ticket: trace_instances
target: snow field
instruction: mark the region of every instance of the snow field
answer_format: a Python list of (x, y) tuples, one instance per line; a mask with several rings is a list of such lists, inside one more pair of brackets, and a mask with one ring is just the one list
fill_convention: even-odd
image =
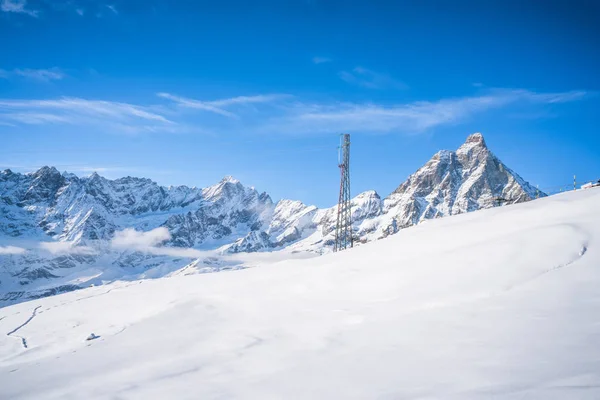
[[(166, 399), (562, 399), (600, 399), (600, 331), (600, 188), (554, 196), (526, 203), (433, 220), (381, 240), (340, 253), (314, 258), (277, 261), (244, 270), (111, 284), (45, 298), (0, 309), (0, 399)], [(85, 341), (93, 331), (100, 338)]]

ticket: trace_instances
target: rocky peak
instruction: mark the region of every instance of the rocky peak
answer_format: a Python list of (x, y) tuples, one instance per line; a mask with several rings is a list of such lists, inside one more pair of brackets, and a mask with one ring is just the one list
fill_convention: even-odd
[(96, 172), (94, 172), (86, 178), (82, 178), (86, 181), (87, 184), (92, 186), (97, 185), (107, 185), (117, 181), (112, 181), (107, 179), (100, 175)]
[(484, 149), (487, 150), (487, 146), (483, 136), (481, 133), (475, 133), (468, 136), (465, 142), (458, 148), (457, 153), (467, 152), (475, 148), (482, 150)]
[(223, 178), (220, 182), (221, 183), (229, 183), (236, 184), (240, 183), (240, 181), (232, 176), (230, 175), (228, 175), (224, 177)]
[(245, 186), (238, 180), (231, 176), (227, 176), (222, 179), (216, 184), (203, 189), (204, 196), (209, 199), (221, 197), (224, 195), (227, 196), (231, 196), (237, 193), (244, 192)]
[(456, 154), (463, 165), (472, 164), (479, 164), (479, 162), (484, 161), (492, 154), (487, 147), (484, 139), (482, 133), (474, 133), (468, 137), (464, 144), (457, 149)]
[(384, 211), (390, 211), (395, 215), (401, 226), (409, 226), (426, 219), (496, 206), (496, 199), (501, 198), (508, 204), (532, 199), (533, 188), (508, 168), (488, 149), (481, 133), (474, 133), (455, 151), (440, 151), (384, 201)]
[(355, 197), (353, 200), (359, 200), (376, 199), (380, 199), (380, 197), (378, 193), (374, 190), (368, 190), (366, 191), (361, 193), (356, 196)]
[(65, 179), (72, 180), (79, 180), (79, 178), (76, 174), (67, 172), (68, 171), (63, 171), (62, 175)]
[(245, 186), (238, 180), (230, 176), (227, 176), (218, 183), (212, 186), (202, 189), (202, 197), (206, 200), (216, 204), (230, 208), (249, 207), (251, 208), (260, 205), (263, 207), (271, 207), (273, 203), (271, 198), (266, 192), (260, 193), (254, 188)]
[(267, 192), (262, 192), (259, 196), (259, 201), (266, 204), (273, 204), (273, 202), (271, 198)]
[(351, 202), (352, 204), (352, 216), (353, 220), (361, 220), (365, 218), (372, 217), (380, 214), (382, 205), (380, 195), (374, 190), (370, 190), (363, 192), (353, 198)]
[(470, 144), (476, 146), (486, 147), (486, 144), (483, 136), (481, 133), (477, 132), (472, 134), (468, 136), (465, 142), (465, 144)]
[(20, 174), (16, 173), (15, 173), (9, 169), (5, 169), (7, 170), (0, 171), (0, 182), (17, 181), (18, 181), (21, 176)]
[(59, 176), (61, 175), (59, 171), (54, 167), (52, 167), (44, 166), (35, 172), (30, 175), (35, 178), (46, 177), (54, 177)]
[(23, 200), (29, 203), (38, 202), (44, 202), (49, 201), (51, 204), (54, 200), (54, 197), (59, 188), (65, 183), (65, 179), (56, 168), (45, 166), (36, 171), (37, 172), (26, 174), (33, 179), (25, 194)]

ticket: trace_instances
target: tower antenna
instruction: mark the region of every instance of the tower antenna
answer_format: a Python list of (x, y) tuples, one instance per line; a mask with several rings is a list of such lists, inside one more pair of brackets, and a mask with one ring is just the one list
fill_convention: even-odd
[(353, 246), (351, 211), (350, 186), (350, 174), (349, 170), (350, 164), (350, 134), (342, 134), (340, 138), (341, 141), (338, 150), (338, 165), (341, 174), (338, 207), (334, 252), (340, 251)]

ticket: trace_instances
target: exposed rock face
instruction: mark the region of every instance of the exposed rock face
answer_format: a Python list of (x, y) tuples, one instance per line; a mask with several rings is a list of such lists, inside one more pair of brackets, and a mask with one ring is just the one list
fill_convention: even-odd
[(487, 147), (483, 137), (479, 132), (468, 137), (465, 143), (456, 151), (441, 151), (402, 184), (384, 201), (383, 208), (384, 213), (393, 215), (400, 227), (413, 225), (423, 220), (462, 213), (495, 206), (500, 201), (512, 204), (533, 199), (536, 195), (536, 189), (530, 185), (502, 163)]
[(189, 247), (198, 245), (208, 238), (219, 239), (229, 235), (241, 224), (251, 226), (260, 221), (263, 212), (271, 210), (272, 201), (266, 193), (260, 194), (253, 189), (247, 188), (232, 178), (226, 178), (218, 184), (205, 189), (189, 188), (185, 186), (164, 188), (148, 179), (128, 177), (110, 181), (95, 173), (84, 179), (71, 174), (61, 174), (54, 168), (44, 167), (32, 174), (14, 174), (9, 169), (0, 173), (0, 206), (3, 214), (0, 220), (0, 232), (12, 236), (19, 236), (25, 233), (41, 233), (59, 240), (81, 242), (110, 239), (116, 230), (131, 227), (141, 230), (148, 230), (163, 225), (168, 227), (173, 233), (173, 245)]
[[(73, 253), (56, 255), (30, 250), (23, 254), (0, 255), (0, 304), (79, 288), (82, 280), (62, 279), (73, 272), (102, 266), (102, 278), (117, 279), (122, 276), (150, 277), (160, 276), (189, 264), (190, 259), (144, 254), (134, 251), (117, 251), (108, 246), (116, 231), (131, 227), (142, 232), (163, 226), (172, 234), (167, 246), (218, 250), (225, 253), (268, 251), (287, 248), (291, 251), (325, 252), (330, 250), (334, 240), (337, 206), (326, 209), (306, 205), (299, 201), (281, 200), (275, 204), (267, 194), (245, 186), (230, 176), (205, 189), (191, 188), (185, 186), (163, 187), (148, 179), (127, 177), (110, 181), (95, 173), (85, 178), (57, 171), (54, 167), (44, 167), (34, 173), (20, 174), (7, 170), (0, 172), (0, 245), (7, 240), (17, 240), (65, 242), (97, 249), (93, 254)], [(363, 192), (352, 199), (352, 215), (354, 234), (358, 243), (381, 238), (427, 219), (442, 217), (505, 204), (527, 201), (536, 197), (536, 190), (506, 166), (487, 148), (483, 136), (477, 133), (470, 136), (457, 151), (440, 151), (384, 200), (374, 191)], [(205, 270), (218, 270), (219, 261), (208, 265), (195, 261)]]

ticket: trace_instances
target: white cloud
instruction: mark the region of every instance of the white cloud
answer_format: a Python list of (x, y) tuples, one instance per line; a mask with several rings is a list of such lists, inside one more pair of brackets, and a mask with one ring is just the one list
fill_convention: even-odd
[(60, 242), (41, 242), (39, 245), (40, 248), (54, 255), (72, 254), (79, 255), (95, 255), (96, 251), (92, 248), (88, 246), (78, 246), (73, 242)]
[(85, 12), (85, 10), (81, 8), (78, 8), (75, 10), (78, 15), (83, 16)]
[(148, 107), (118, 102), (65, 97), (60, 99), (50, 100), (20, 100), (0, 99), (0, 121), (12, 122), (16, 121), (26, 124), (57, 123), (64, 123), (82, 125), (93, 125), (98, 126), (105, 130), (110, 130), (127, 133), (174, 131), (176, 123)]
[(208, 101), (203, 101), (182, 97), (167, 93), (157, 93), (158, 96), (175, 102), (179, 106), (192, 109), (198, 109), (211, 112), (225, 116), (230, 118), (239, 119), (238, 115), (225, 109), (225, 107), (239, 105), (247, 105), (273, 102), (291, 96), (282, 94), (272, 94), (249, 96), (239, 96), (231, 98)]
[(459, 123), (479, 113), (519, 103), (546, 104), (579, 100), (585, 97), (587, 93), (583, 91), (575, 91), (559, 93), (537, 93), (525, 90), (496, 89), (486, 94), (477, 96), (445, 99), (434, 101), (422, 101), (388, 105), (355, 103), (311, 104), (296, 103), (283, 115), (273, 118), (259, 129), (264, 132), (277, 133), (290, 133), (294, 134), (311, 133), (357, 132), (384, 133), (394, 132), (411, 134), (420, 133), (437, 126)]
[(119, 13), (115, 6), (113, 5), (106, 5), (107, 8), (116, 15), (120, 14)]
[(8, 79), (12, 77), (21, 77), (33, 80), (44, 82), (49, 82), (53, 80), (59, 80), (64, 79), (67, 75), (60, 69), (55, 67), (48, 69), (15, 69), (11, 71), (4, 70), (0, 70), (0, 78)]
[(167, 228), (160, 227), (146, 232), (140, 231), (130, 228), (116, 232), (114, 237), (111, 242), (111, 246), (116, 249), (131, 250), (156, 255), (165, 255), (175, 257), (196, 258), (213, 253), (205, 252), (190, 248), (162, 247), (159, 245), (172, 238)]
[(376, 72), (359, 66), (350, 71), (342, 71), (339, 73), (339, 77), (348, 83), (371, 89), (407, 89), (408, 87), (406, 84), (393, 78), (386, 74)]
[(20, 247), (12, 246), (0, 246), (0, 255), (15, 255), (22, 254), (26, 252), (26, 249)]
[(36, 80), (43, 81), (47, 82), (53, 80), (61, 80), (67, 75), (58, 68), (53, 68), (51, 69), (15, 69), (14, 72), (17, 75), (28, 78)]
[[(392, 132), (410, 134), (420, 133), (442, 125), (462, 123), (474, 116), (493, 109), (518, 107), (521, 112), (539, 111), (539, 105), (553, 105), (585, 99), (591, 95), (587, 91), (576, 91), (543, 93), (520, 89), (482, 88), (477, 95), (426, 101), (388, 103), (323, 101), (317, 102), (303, 101), (295, 96), (280, 94), (268, 94), (249, 96), (239, 96), (223, 99), (203, 101), (182, 97), (167, 93), (157, 93), (161, 97), (170, 101), (166, 104), (147, 106), (119, 102), (76, 98), (62, 98), (50, 100), (24, 100), (0, 99), (0, 125), (37, 124), (69, 124), (75, 126), (90, 126), (106, 131), (125, 133), (156, 132), (179, 132), (191, 130), (215, 134), (242, 129), (249, 133), (294, 134), (313, 134), (341, 132), (388, 133)], [(193, 113), (183, 110), (201, 110), (229, 118), (202, 116), (202, 121)]]
[(1, 0), (0, 5), (0, 10), (4, 12), (20, 13), (28, 15), (34, 17), (38, 17), (39, 12), (36, 10), (32, 10), (27, 8), (27, 0)]
[(320, 57), (316, 56), (315, 58), (314, 56), (312, 60), (314, 64), (316, 64), (329, 63), (333, 61), (331, 58), (325, 57)]
[(208, 102), (204, 102), (186, 98), (177, 96), (167, 93), (158, 93), (157, 95), (160, 97), (171, 100), (183, 107), (187, 108), (204, 110), (232, 118), (239, 118), (233, 113), (225, 110), (210, 104)]
[(215, 106), (225, 106), (243, 104), (264, 103), (268, 103), (287, 98), (291, 97), (290, 95), (282, 94), (268, 94), (266, 95), (244, 96), (239, 96), (231, 98), (225, 99), (216, 100), (207, 102), (207, 104)]
[(158, 246), (171, 238), (171, 236), (167, 228), (163, 227), (159, 227), (150, 231), (138, 231), (132, 228), (125, 229), (125, 230), (116, 232), (111, 244), (114, 248), (121, 248), (132, 249), (145, 248)]
[(557, 93), (536, 93), (520, 89), (522, 90), (513, 90), (509, 92), (516, 96), (520, 96), (524, 99), (528, 100), (532, 102), (553, 104), (551, 103), (561, 103), (574, 101), (582, 99), (590, 93), (583, 91), (573, 91)]
[(50, 114), (38, 113), (10, 113), (3, 116), (8, 119), (18, 122), (31, 125), (51, 123), (66, 123), (70, 122), (68, 118), (62, 116)]

